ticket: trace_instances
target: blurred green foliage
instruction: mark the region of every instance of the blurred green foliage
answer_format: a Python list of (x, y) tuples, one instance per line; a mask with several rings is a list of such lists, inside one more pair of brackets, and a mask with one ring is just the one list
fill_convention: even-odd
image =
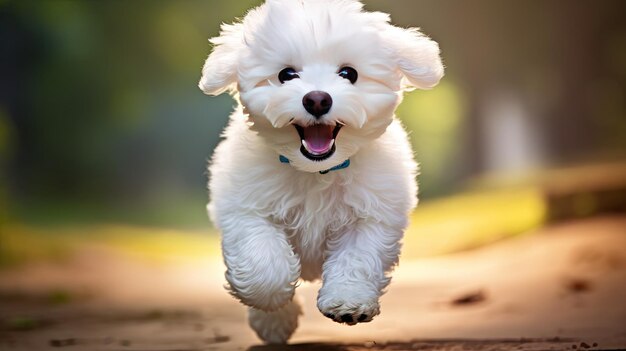
[[(10, 129), (11, 125), (5, 112), (0, 108), (0, 170), (6, 170), (7, 162), (7, 158), (12, 144), (11, 140), (12, 134)], [(8, 219), (8, 204), (6, 184), (6, 172), (0, 171), (0, 238), (3, 230)], [(0, 240), (0, 247), (2, 246), (2, 242)]]
[(419, 182), (421, 195), (426, 197), (448, 193), (458, 189), (460, 170), (464, 165), (458, 162), (463, 159), (464, 132), (463, 134), (463, 126), (466, 122), (467, 106), (464, 95), (454, 83), (446, 77), (435, 89), (428, 91), (420, 91), (407, 94), (404, 100), (397, 110), (397, 114), (402, 120), (410, 132), (410, 138), (418, 160), (424, 165), (420, 170)]
[[(207, 99), (197, 87), (201, 67), (210, 50), (207, 39), (217, 34), (220, 21), (239, 16), (259, 1), (219, 2), (189, 1), (185, 2), (139, 1), (126, 2), (72, 1), (5, 1), (0, 6), (0, 31), (12, 56), (8, 63), (16, 66), (14, 91), (0, 114), (0, 150), (4, 156), (11, 145), (15, 149), (10, 160), (10, 183), (14, 208), (29, 219), (77, 218), (106, 220), (128, 211), (136, 211), (138, 220), (149, 222), (178, 207), (195, 208), (191, 215), (176, 222), (207, 223), (204, 207), (206, 200), (206, 163), (232, 108), (233, 102), (228, 96)], [(12, 130), (17, 130), (13, 143), (9, 142)]]

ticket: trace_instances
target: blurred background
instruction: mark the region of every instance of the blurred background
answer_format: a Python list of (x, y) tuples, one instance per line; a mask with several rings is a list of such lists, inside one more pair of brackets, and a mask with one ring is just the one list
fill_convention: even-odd
[[(204, 206), (207, 201), (205, 168), (234, 104), (230, 96), (205, 97), (196, 86), (201, 67), (210, 50), (207, 38), (217, 35), (220, 22), (230, 22), (261, 1), (5, 1), (0, 2), (0, 152), (2, 163), (3, 205), (11, 219), (39, 224), (110, 221), (173, 227), (208, 227)], [(440, 44), (447, 72), (440, 86), (431, 91), (410, 93), (397, 113), (411, 131), (412, 141), (421, 165), (421, 199), (426, 200), (458, 192), (475, 178), (492, 173), (517, 177), (535, 170), (624, 159), (626, 155), (626, 6), (623, 1), (529, 1), (482, 1), (467, 3), (460, 1), (371, 1), (365, 1), (367, 9), (389, 12), (397, 26), (418, 26)]]
[[(159, 259), (219, 257), (219, 237), (206, 216), (205, 205), (208, 200), (206, 167), (235, 102), (228, 96), (206, 97), (197, 87), (203, 62), (211, 50), (207, 39), (218, 34), (220, 23), (231, 21), (262, 1), (136, 0), (132, 1), (0, 0), (0, 267), (6, 271), (37, 260), (68, 261), (77, 245), (103, 244), (137, 256)], [(582, 232), (583, 226), (571, 221), (617, 213), (619, 220), (584, 227), (587, 233), (626, 232), (623, 218), (626, 207), (626, 2), (621, 0), (581, 1), (421, 0), (364, 0), (366, 9), (389, 12), (395, 25), (419, 28), (440, 44), (447, 74), (435, 90), (409, 92), (397, 113), (406, 125), (421, 166), (419, 205), (406, 236), (403, 258), (412, 259), (462, 251), (557, 224), (574, 223), (566, 233)], [(51, 278), (44, 294), (46, 302), (63, 303), (74, 298), (68, 287)], [(41, 321), (19, 309), (5, 324), (5, 328), (19, 330), (41, 325)], [(19, 274), (20, 280), (3, 280), (13, 299), (17, 286), (25, 288), (39, 275)], [(588, 283), (578, 281), (570, 284), (574, 291), (586, 291)], [(63, 281), (71, 275), (63, 269), (56, 277)], [(222, 285), (221, 268), (211, 274)], [(163, 318), (160, 311), (141, 321)], [(122, 272), (130, 266), (111, 264)]]
[[(261, 1), (6, 1), (0, 1), (0, 154), (2, 165), (2, 206), (12, 220), (41, 224), (111, 221), (147, 225), (206, 229), (210, 225), (205, 216), (207, 164), (234, 103), (230, 96), (205, 97), (196, 86), (203, 61), (211, 50), (207, 38), (217, 35), (220, 23), (231, 21)], [(447, 72), (437, 89), (410, 93), (397, 113), (409, 129), (421, 166), (421, 199), (428, 200), (464, 190), (469, 181), (489, 173), (517, 177), (536, 170), (625, 159), (626, 149), (626, 6), (623, 1), (476, 1), (370, 1), (365, 2), (367, 9), (389, 12), (397, 26), (418, 26), (440, 44)]]

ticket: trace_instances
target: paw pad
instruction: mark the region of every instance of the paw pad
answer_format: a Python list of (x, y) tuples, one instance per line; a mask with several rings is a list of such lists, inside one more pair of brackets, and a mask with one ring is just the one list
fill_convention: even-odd
[(353, 322), (353, 318), (352, 315), (348, 314), (343, 314), (341, 317), (341, 321), (347, 323), (351, 323)]
[(349, 325), (353, 325), (359, 323), (372, 321), (368, 314), (363, 313), (359, 314), (344, 313), (344, 314), (323, 313), (325, 317), (326, 317), (336, 322), (340, 323), (344, 323)]
[(318, 308), (324, 316), (336, 322), (351, 325), (370, 322), (376, 316), (380, 313), (379, 304), (377, 299), (357, 298), (353, 297), (349, 300), (345, 298), (337, 297), (333, 299), (326, 297), (322, 290), (318, 299)]

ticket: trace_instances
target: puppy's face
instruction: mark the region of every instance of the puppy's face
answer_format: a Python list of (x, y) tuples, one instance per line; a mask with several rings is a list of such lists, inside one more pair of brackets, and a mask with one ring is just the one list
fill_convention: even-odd
[(221, 36), (211, 40), (215, 47), (204, 67), (200, 87), (206, 94), (218, 94), (228, 90), (237, 92), (250, 126), (277, 154), (287, 157), (293, 166), (302, 171), (315, 172), (328, 169), (348, 159), (365, 144), (381, 135), (392, 120), (394, 111), (401, 99), (402, 91), (409, 87), (429, 88), (437, 84), (443, 74), (438, 45), (414, 29), (406, 30), (391, 26), (387, 14), (363, 12), (361, 4), (354, 0), (272, 0), (249, 12), (241, 23), (223, 26)]

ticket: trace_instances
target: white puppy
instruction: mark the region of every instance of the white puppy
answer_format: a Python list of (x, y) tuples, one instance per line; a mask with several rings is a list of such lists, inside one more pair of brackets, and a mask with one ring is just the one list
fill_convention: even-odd
[(260, 338), (269, 343), (285, 343), (296, 328), (301, 309), (293, 299), (299, 278), (308, 281), (323, 278), (316, 305), (323, 314), (337, 322), (351, 324), (371, 321), (379, 312), (379, 299), (390, 281), (390, 272), (398, 262), (403, 232), (407, 226), (408, 215), (417, 204), (416, 165), (406, 132), (393, 114), (405, 90), (415, 88), (427, 89), (436, 86), (443, 74), (438, 45), (415, 29), (403, 29), (390, 25), (388, 14), (363, 11), (361, 3), (355, 0), (270, 0), (250, 11), (241, 22), (223, 26), (219, 37), (211, 39), (214, 47), (204, 66), (199, 86), (207, 94), (216, 95), (229, 90), (239, 103), (224, 134), (225, 138), (217, 148), (210, 166), (210, 216), (222, 233), (223, 253), (229, 292), (250, 308), (248, 321)]

